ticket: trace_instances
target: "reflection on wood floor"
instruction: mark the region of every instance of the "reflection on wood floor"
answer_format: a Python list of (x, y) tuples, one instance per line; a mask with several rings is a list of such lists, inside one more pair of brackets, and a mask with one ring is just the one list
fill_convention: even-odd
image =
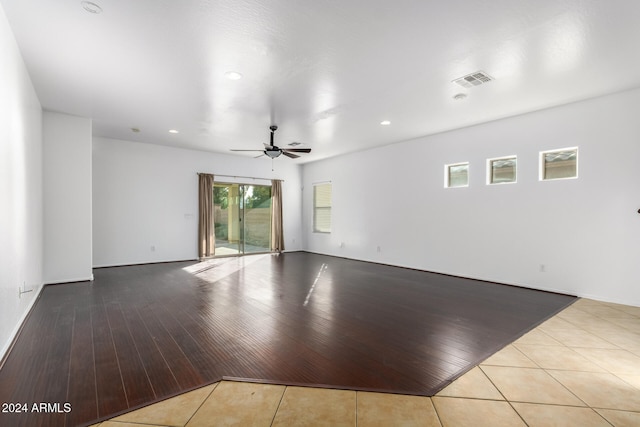
[(73, 411), (62, 413), (2, 415), (2, 423), (18, 426), (87, 424), (225, 378), (245, 379), (266, 383), (323, 387), (431, 396), (482, 360), (573, 302), (575, 298), (532, 290), (302, 252), (273, 255), (260, 255), (210, 260), (202, 263), (186, 262), (96, 269), (94, 282), (46, 286), (0, 374), (0, 402), (70, 402)]

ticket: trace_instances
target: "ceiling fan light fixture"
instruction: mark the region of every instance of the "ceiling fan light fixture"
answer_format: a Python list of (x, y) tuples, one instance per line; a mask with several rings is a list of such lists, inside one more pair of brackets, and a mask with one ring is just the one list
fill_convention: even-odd
[(264, 154), (269, 157), (273, 159), (277, 158), (278, 157), (282, 154), (282, 151), (278, 149), (279, 150), (264, 150)]

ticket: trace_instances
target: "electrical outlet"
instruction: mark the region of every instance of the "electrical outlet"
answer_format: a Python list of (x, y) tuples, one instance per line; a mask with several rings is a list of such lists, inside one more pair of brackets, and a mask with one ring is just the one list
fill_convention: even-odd
[(546, 272), (546, 268), (545, 264), (540, 264), (539, 271), (542, 272)]
[(345, 243), (343, 242), (341, 242), (340, 247), (340, 248), (344, 248), (345, 247)]
[(153, 246), (150, 246), (150, 250), (151, 252), (155, 252), (156, 248), (155, 245), (151, 245)]
[(377, 252), (380, 253), (381, 251), (381, 247), (379, 246), (377, 246)]

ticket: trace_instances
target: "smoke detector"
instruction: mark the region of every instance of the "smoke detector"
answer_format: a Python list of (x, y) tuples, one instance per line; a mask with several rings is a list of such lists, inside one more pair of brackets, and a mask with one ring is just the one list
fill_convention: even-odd
[(456, 79), (451, 82), (456, 83), (465, 88), (469, 88), (483, 84), (495, 80), (486, 73), (482, 71), (478, 71), (473, 73), (472, 73)]

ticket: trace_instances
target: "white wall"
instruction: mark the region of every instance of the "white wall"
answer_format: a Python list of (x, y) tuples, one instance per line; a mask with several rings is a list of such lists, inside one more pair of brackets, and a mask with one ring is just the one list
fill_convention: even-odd
[[(283, 207), (285, 242), (285, 250), (299, 250), (301, 246), (301, 225), (300, 212), (301, 200), (300, 167), (284, 158), (275, 160), (273, 164), (275, 171), (271, 170), (272, 161), (262, 158), (257, 159), (102, 138), (93, 139), (93, 262), (96, 267), (104, 266), (197, 259), (198, 172), (220, 174), (283, 179)], [(265, 184), (269, 181), (255, 180), (239, 180), (248, 183)], [(230, 181), (229, 178), (220, 178), (215, 181)]]
[(44, 190), (44, 283), (55, 283), (92, 280), (92, 263), (91, 162), (91, 136), (92, 128), (90, 119), (46, 111), (43, 116)]
[[(397, 265), (572, 294), (640, 306), (640, 215), (636, 212), (640, 206), (640, 127), (637, 117), (640, 106), (640, 89), (519, 116), (305, 165), (303, 169), (303, 223), (307, 249), (316, 252)], [(538, 151), (579, 145), (579, 179), (541, 183), (538, 179)], [(333, 183), (333, 225), (331, 235), (312, 233), (312, 183), (328, 180)], [(518, 155), (518, 184), (486, 186), (486, 158)], [(444, 189), (444, 164), (470, 161), (470, 186), (466, 188)]]
[[(42, 110), (3, 10), (0, 5), (0, 124), (0, 210), (0, 359), (4, 355), (19, 326), (42, 287), (42, 247), (43, 243), (42, 180)], [(18, 287), (25, 287), (32, 292), (18, 295)]]

